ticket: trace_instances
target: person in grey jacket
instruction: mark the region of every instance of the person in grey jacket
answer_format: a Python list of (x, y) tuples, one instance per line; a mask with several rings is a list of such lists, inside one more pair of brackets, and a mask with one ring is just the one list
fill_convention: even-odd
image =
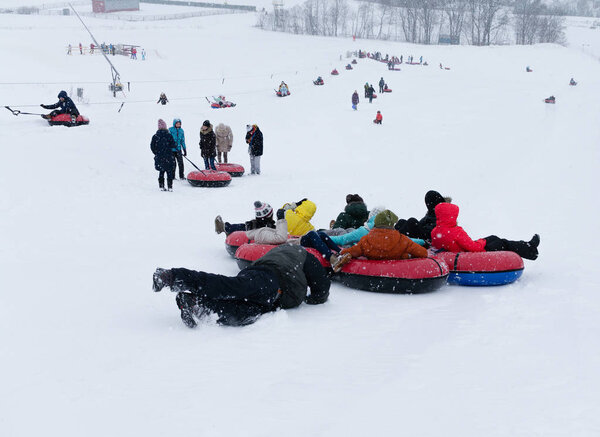
[[(327, 301), (329, 295), (330, 281), (325, 270), (317, 259), (300, 246), (285, 244), (274, 248), (249, 266), (240, 271), (236, 277), (232, 277), (181, 268), (163, 269), (158, 267), (153, 276), (153, 291), (158, 292), (167, 287), (177, 293), (176, 302), (180, 310), (183, 323), (190, 328), (197, 327), (197, 320), (212, 314), (216, 314), (218, 324), (232, 326), (242, 326), (254, 323), (263, 314), (275, 311), (280, 308), (287, 309), (298, 307), (304, 302), (308, 304), (321, 304)], [(307, 287), (311, 291), (307, 297)]]

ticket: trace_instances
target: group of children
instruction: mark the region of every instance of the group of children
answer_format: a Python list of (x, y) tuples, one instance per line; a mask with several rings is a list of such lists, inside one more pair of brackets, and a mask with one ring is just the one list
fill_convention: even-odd
[(427, 248), (456, 252), (474, 252), (508, 250), (514, 252), (527, 259), (535, 260), (538, 255), (539, 235), (535, 234), (530, 241), (511, 241), (493, 235), (473, 241), (457, 223), (459, 207), (451, 203), (451, 198), (442, 196), (438, 191), (430, 191), (425, 194), (426, 214), (420, 221), (415, 218), (400, 219), (390, 210), (380, 207), (368, 211), (363, 199), (357, 194), (346, 195), (346, 207), (330, 225), (330, 229), (316, 230), (310, 221), (318, 208), (315, 203), (306, 198), (294, 203), (287, 203), (275, 213), (269, 204), (259, 201), (254, 202), (256, 219), (243, 223), (233, 224), (226, 222), (219, 215), (215, 219), (215, 232), (220, 233), (224, 232), (228, 235), (235, 231), (246, 231), (248, 238), (262, 244), (276, 244), (291, 243), (313, 248), (320, 252), (336, 272), (352, 258), (364, 256), (370, 259), (403, 259), (411, 257), (428, 257)]

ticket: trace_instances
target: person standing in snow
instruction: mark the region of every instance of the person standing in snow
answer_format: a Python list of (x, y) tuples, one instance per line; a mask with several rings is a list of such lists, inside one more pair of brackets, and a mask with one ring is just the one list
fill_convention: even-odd
[(378, 82), (379, 86), (379, 92), (382, 93), (383, 93), (384, 85), (385, 85), (385, 81), (384, 81), (383, 77), (381, 77), (379, 83)]
[(145, 49), (142, 49), (142, 60), (144, 61), (146, 58), (146, 53)]
[(131, 59), (137, 60), (137, 49), (134, 47), (132, 47), (131, 52)]
[[(280, 308), (287, 309), (298, 307), (304, 302), (308, 304), (321, 304), (326, 302), (329, 295), (330, 281), (325, 270), (316, 257), (306, 251), (302, 246), (284, 245), (274, 248), (261, 258), (239, 272), (236, 278), (181, 268), (166, 269), (158, 268), (153, 275), (153, 291), (158, 292), (167, 287), (177, 293), (176, 302), (181, 312), (181, 318), (186, 327), (193, 328), (197, 326), (197, 321), (211, 314), (217, 314), (217, 324), (231, 326), (242, 326), (252, 324), (263, 314), (275, 311)], [(310, 295), (306, 296), (308, 287)]]
[(260, 159), (263, 154), (263, 135), (261, 131), (257, 125), (246, 125), (247, 132), (245, 140), (248, 145), (248, 152), (250, 156), (251, 170), (251, 174), (260, 174)]
[(42, 115), (42, 118), (46, 119), (50, 119), (55, 116), (59, 114), (69, 114), (77, 118), (80, 114), (72, 99), (68, 96), (66, 91), (63, 90), (59, 92), (58, 97), (59, 101), (57, 103), (49, 105), (41, 104), (40, 106), (46, 109), (56, 109), (50, 113), (46, 115)]
[(373, 86), (371, 85), (370, 85), (367, 92), (367, 96), (369, 99), (369, 103), (373, 103), (372, 102), (374, 95), (375, 90)]
[(228, 159), (227, 154), (231, 151), (233, 139), (232, 131), (230, 127), (220, 122), (215, 129), (216, 139), (217, 155), (217, 159), (218, 163), (227, 163)]
[(352, 103), (352, 108), (353, 110), (357, 110), (357, 106), (359, 103), (359, 96), (356, 90), (355, 90), (353, 94), (351, 99)]
[(187, 152), (185, 143), (185, 139), (184, 130), (181, 128), (182, 120), (177, 118), (173, 120), (173, 126), (168, 129), (173, 138), (175, 142), (176, 146), (172, 150), (175, 161), (179, 168), (179, 178), (184, 181), (185, 178), (184, 173), (184, 169), (183, 156), (187, 156)]
[(81, 41), (79, 44), (80, 55), (83, 55), (83, 47)]
[(368, 95), (369, 85), (367, 81), (364, 86), (364, 97), (367, 98), (368, 98)]
[(72, 46), (70, 43), (68, 46), (68, 50), (67, 54), (70, 55), (72, 54)]
[(382, 124), (382, 119), (383, 119), (382, 115), (380, 111), (377, 111), (376, 117), (373, 122), (380, 125)]
[[(152, 138), (150, 147), (154, 155), (155, 169), (160, 172), (158, 180), (159, 184), (159, 188), (163, 191), (172, 191), (173, 180), (175, 176), (175, 159), (172, 150), (176, 148), (176, 144), (172, 136), (167, 129), (166, 121), (159, 119), (158, 122), (158, 129)], [(164, 182), (164, 178), (165, 172), (167, 175), (167, 189), (165, 189)]]
[(213, 126), (211, 125), (209, 120), (205, 120), (200, 130), (200, 139), (199, 146), (200, 144), (201, 155), (204, 160), (206, 170), (217, 170), (215, 165), (216, 149), (216, 136), (213, 130)]
[(90, 54), (94, 54), (94, 51), (95, 47), (94, 43), (90, 43)]

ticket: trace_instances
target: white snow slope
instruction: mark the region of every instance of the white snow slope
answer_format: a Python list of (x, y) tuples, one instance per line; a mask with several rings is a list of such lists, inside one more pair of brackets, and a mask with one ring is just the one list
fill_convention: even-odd
[[(74, 17), (32, 17), (0, 15), (0, 103), (32, 112), (44, 111), (35, 105), (55, 102), (58, 91), (83, 87), (89, 102), (78, 107), (92, 122), (84, 128), (49, 127), (40, 117), (0, 113), (2, 168), (0, 184), (0, 436), (362, 436), (373, 435), (448, 436), (590, 436), (599, 434), (600, 357), (597, 187), (599, 166), (600, 64), (579, 50), (550, 45), (527, 47), (444, 47), (286, 35), (257, 30), (253, 14), (150, 23), (128, 23), (89, 19), (87, 23), (101, 41), (140, 44), (149, 52), (146, 62), (111, 57), (132, 92), (113, 100), (108, 91), (109, 70), (102, 56), (65, 55), (65, 45), (91, 41)], [(333, 284), (327, 304), (268, 314), (246, 328), (225, 328), (208, 321), (192, 331), (181, 324), (173, 293), (151, 291), (151, 276), (156, 267), (187, 267), (235, 276), (239, 269), (224, 249), (224, 236), (214, 234), (213, 219), (218, 213), (231, 222), (252, 219), (252, 201), (264, 200), (276, 207), (307, 196), (319, 206), (313, 222), (322, 228), (343, 209), (346, 193), (361, 193), (369, 206), (385, 205), (403, 217), (424, 215), (423, 195), (430, 188), (452, 196), (461, 209), (460, 222), (473, 238), (494, 234), (518, 240), (541, 234), (540, 258), (527, 264), (522, 278), (513, 285), (493, 288), (445, 287), (428, 295), (380, 295)], [(149, 144), (159, 118), (182, 118), (191, 159), (199, 165), (198, 131), (203, 119), (231, 124), (235, 137), (230, 160), (249, 166), (244, 138), (246, 123), (258, 123), (265, 135), (262, 175), (237, 178), (225, 189), (200, 189), (177, 180), (173, 193), (159, 192)], [(361, 59), (353, 72), (344, 71), (340, 54), (356, 48), (425, 57), (430, 67), (403, 66), (401, 72), (388, 72), (383, 64)], [(366, 81), (376, 83), (382, 75), (394, 91), (352, 111), (349, 99)], [(231, 110), (211, 110), (203, 97), (222, 93), (239, 105)], [(291, 97), (276, 98), (272, 89), (283, 79), (291, 86)], [(162, 90), (172, 102), (165, 106), (154, 104)], [(372, 125), (376, 110), (383, 111), (384, 125)], [(322, 74), (327, 85), (315, 88), (310, 80)], [(542, 98), (555, 94), (557, 105), (545, 105)], [(333, 66), (341, 70), (338, 78), (328, 75)], [(571, 76), (580, 82), (576, 88), (567, 86)], [(452, 70), (439, 70), (439, 61)]]

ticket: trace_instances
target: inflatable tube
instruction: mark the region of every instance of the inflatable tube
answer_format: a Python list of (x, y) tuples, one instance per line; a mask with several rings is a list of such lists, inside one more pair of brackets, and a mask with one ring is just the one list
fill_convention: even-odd
[(53, 126), (60, 125), (70, 127), (74, 126), (87, 125), (89, 124), (89, 119), (81, 115), (77, 116), (73, 121), (73, 117), (69, 114), (59, 114), (48, 120), (49, 125)]
[[(343, 267), (340, 273), (334, 274), (333, 279), (349, 287), (368, 291), (388, 293), (422, 293), (435, 290), (446, 283), (449, 271), (446, 264), (434, 258), (421, 258), (423, 259), (400, 260), (385, 260), (381, 261), (360, 259), (356, 259), (351, 261)], [(277, 246), (262, 244), (251, 243), (247, 244), (241, 244), (235, 253), (236, 262), (240, 268), (245, 268), (252, 262), (258, 259)], [(315, 256), (325, 268), (330, 269), (330, 265), (319, 252), (312, 248), (306, 248), (307, 251)], [(233, 246), (244, 241), (244, 236), (235, 236), (233, 232), (228, 238), (229, 244)]]
[[(236, 251), (234, 256), (240, 269), (242, 269), (248, 266), (254, 261), (260, 258), (278, 245), (274, 245), (251, 243), (246, 244), (242, 244)], [(316, 249), (310, 248), (304, 248), (310, 253), (316, 257), (325, 268), (331, 268), (330, 265)], [(237, 242), (242, 241), (242, 239), (236, 236)], [(235, 242), (232, 238), (231, 243)], [(233, 232), (230, 236), (234, 234)]]
[(551, 104), (555, 104), (555, 99), (547, 99), (549, 98), (543, 100), (545, 101), (543, 102)]
[(226, 237), (225, 244), (227, 252), (233, 257), (239, 247), (245, 244), (252, 243), (247, 236), (246, 231), (235, 231), (230, 234)]
[(339, 72), (337, 70), (333, 70), (331, 73), (331, 75), (339, 75)]
[(193, 186), (198, 187), (224, 187), (230, 184), (231, 180), (231, 176), (227, 172), (211, 170), (205, 170), (203, 171), (194, 171), (189, 173), (187, 177), (188, 182)]
[(346, 66), (345, 69), (348, 70), (353, 70), (352, 66)]
[(489, 286), (510, 284), (518, 279), (522, 274), (524, 267), (522, 258), (514, 252), (502, 251), (496, 252), (441, 252), (436, 254), (436, 257), (444, 261), (448, 266), (450, 270), (450, 274), (448, 278), (449, 283), (458, 285), (475, 286)]
[(392, 89), (388, 88), (387, 88), (382, 91), (385, 93), (391, 93), (392, 91)]
[(353, 59), (351, 63), (356, 65), (357, 64), (357, 60), (355, 59)]
[(215, 163), (215, 165), (218, 171), (227, 173), (232, 177), (240, 177), (244, 174), (245, 170), (244, 167), (238, 164), (230, 163)]
[(320, 83), (316, 81), (313, 81), (313, 84), (319, 86), (324, 85), (324, 82), (320, 82)]
[(285, 97), (290, 95), (292, 93), (288, 91), (289, 92), (285, 95), (281, 95), (283, 94), (279, 91), (276, 91), (276, 95), (279, 97)]
[(351, 261), (342, 268), (341, 272), (332, 278), (349, 287), (374, 292), (404, 294), (413, 294), (429, 292), (436, 290), (446, 283), (449, 272), (447, 265), (443, 262), (434, 258), (420, 258), (418, 259), (396, 260), (377, 260), (355, 259)]

